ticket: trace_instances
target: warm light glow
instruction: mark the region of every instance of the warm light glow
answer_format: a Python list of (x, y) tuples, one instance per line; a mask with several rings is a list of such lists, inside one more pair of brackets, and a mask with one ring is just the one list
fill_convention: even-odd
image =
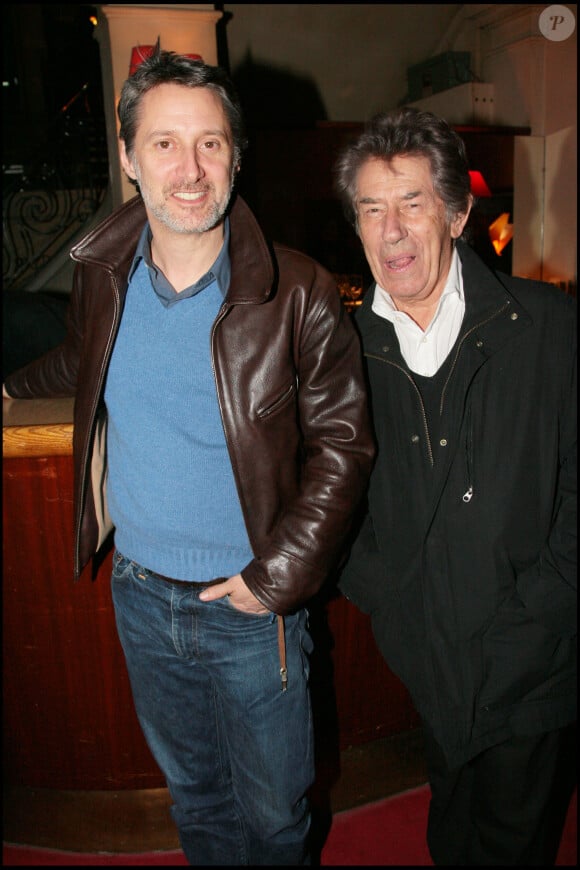
[(363, 286), (363, 279), (362, 275), (334, 273), (334, 276), (341, 300), (349, 312), (362, 304)]
[(513, 224), (508, 223), (509, 219), (509, 213), (502, 213), (489, 227), (489, 237), (497, 255), (501, 255), (502, 251), (513, 237)]
[(469, 173), (471, 185), (471, 193), (478, 198), (485, 197), (491, 197), (492, 195), (491, 191), (484, 178), (481, 172), (477, 171), (471, 171), (470, 169)]
[(93, 26), (96, 27), (98, 23), (97, 17), (93, 15), (88, 18)]

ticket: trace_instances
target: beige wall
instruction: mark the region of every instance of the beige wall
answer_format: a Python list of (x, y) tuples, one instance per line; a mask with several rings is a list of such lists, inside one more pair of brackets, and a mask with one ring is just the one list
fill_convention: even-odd
[[(516, 144), (514, 167), (514, 232), (512, 262), (512, 273), (566, 285), (577, 284), (577, 29), (565, 41), (550, 41), (540, 31), (538, 18), (547, 5), (519, 5), (502, 7), (494, 5), (481, 15), (479, 32), (486, 38), (480, 40), (481, 68), (486, 81), (494, 81), (496, 120), (498, 124), (531, 127), (531, 137), (522, 137)], [(568, 8), (576, 15), (576, 5), (567, 4)]]
[[(376, 111), (395, 107), (407, 98), (407, 68), (446, 51), (470, 51), (473, 71), (483, 83), (493, 84), (493, 116), (486, 115), (486, 124), (530, 127), (532, 135), (515, 144), (514, 232), (512, 264), (513, 273), (569, 282), (577, 281), (577, 30), (563, 42), (548, 41), (539, 30), (539, 17), (547, 4), (248, 4), (225, 4), (224, 11), (232, 16), (227, 25), (227, 41), (232, 74), (246, 59), (314, 82), (330, 121), (362, 121)], [(453, 94), (453, 89), (433, 98), (432, 109), (455, 123), (469, 123), (458, 115), (464, 94)], [(577, 4), (563, 4), (576, 16)], [(429, 109), (429, 100), (421, 102)]]
[(318, 89), (330, 121), (362, 120), (375, 112), (396, 106), (407, 94), (407, 66), (426, 60), (437, 52), (439, 42), (458, 14), (462, 4), (363, 4), (262, 4), (228, 3), (223, 8), (229, 19), (226, 27), (230, 67), (233, 74), (250, 57), (254, 62), (271, 67), (276, 72), (287, 72), (311, 81)]

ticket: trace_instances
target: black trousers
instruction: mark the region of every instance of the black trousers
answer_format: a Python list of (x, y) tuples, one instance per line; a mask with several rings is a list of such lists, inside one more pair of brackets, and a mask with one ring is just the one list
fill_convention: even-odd
[(554, 866), (569, 801), (576, 779), (576, 725), (532, 737), (513, 737), (484, 751), (460, 768), (451, 770), (447, 767), (439, 747), (425, 727), (425, 752), (432, 797), (429, 811), (427, 841), (435, 865), (450, 866)]

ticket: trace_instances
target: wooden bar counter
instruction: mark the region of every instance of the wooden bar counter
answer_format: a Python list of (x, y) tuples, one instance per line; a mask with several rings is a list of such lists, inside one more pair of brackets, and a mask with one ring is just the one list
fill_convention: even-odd
[[(134, 711), (125, 664), (116, 631), (110, 591), (111, 552), (107, 554), (94, 577), (90, 565), (77, 583), (73, 579), (73, 543), (72, 400), (9, 400), (3, 402), (3, 650), (4, 673), (3, 722), (4, 780), (11, 785), (59, 789), (138, 789), (163, 787), (165, 782), (144, 741)], [(313, 703), (319, 751), (343, 748), (414, 728), (418, 720), (406, 690), (385, 665), (375, 647), (368, 619), (338, 594), (312, 610), (312, 628), (316, 649), (312, 662)]]

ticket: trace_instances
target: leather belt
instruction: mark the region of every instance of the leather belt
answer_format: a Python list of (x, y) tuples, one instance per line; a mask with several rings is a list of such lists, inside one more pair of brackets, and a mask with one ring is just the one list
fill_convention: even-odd
[(158, 574), (157, 572), (149, 571), (149, 574), (153, 577), (168, 583), (191, 589), (200, 590), (225, 582), (228, 578), (222, 577), (202, 582), (178, 580), (164, 575)]

